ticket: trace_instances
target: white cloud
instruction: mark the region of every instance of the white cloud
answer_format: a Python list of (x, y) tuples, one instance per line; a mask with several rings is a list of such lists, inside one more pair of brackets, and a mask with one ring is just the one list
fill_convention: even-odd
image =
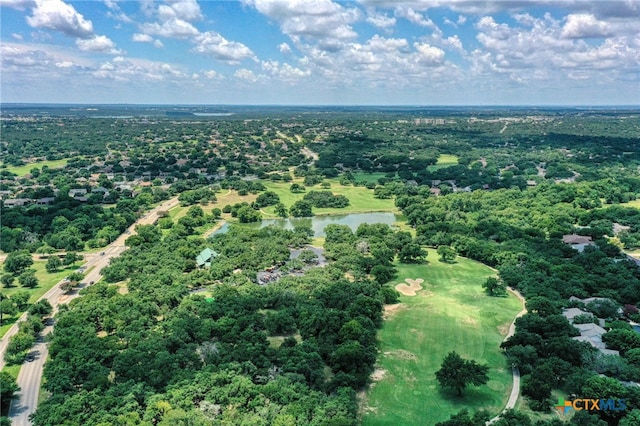
[(70, 68), (74, 67), (74, 63), (70, 61), (62, 61), (64, 62), (59, 62), (55, 63), (55, 66), (59, 68)]
[(592, 14), (569, 14), (561, 33), (562, 37), (569, 38), (598, 38), (610, 35), (610, 30), (609, 25), (605, 22), (597, 20)]
[(633, 79), (633, 75), (637, 73), (637, 62), (640, 55), (640, 49), (632, 44), (628, 36), (607, 37), (600, 45), (586, 42), (581, 38), (603, 33), (609, 29), (591, 15), (570, 15), (564, 22), (546, 14), (542, 19), (525, 14), (515, 16), (518, 25), (513, 26), (503, 23), (498, 23), (490, 16), (482, 17), (476, 25), (478, 32), (476, 38), (483, 47), (473, 52), (470, 58), (472, 62), (471, 72), (479, 74), (493, 73), (497, 75), (506, 75), (513, 81), (525, 83), (530, 80), (538, 78), (550, 81), (561, 81), (565, 78), (582, 80), (586, 75), (593, 79), (610, 80), (626, 75)]
[(389, 29), (395, 26), (397, 20), (393, 17), (389, 17), (387, 14), (379, 13), (373, 10), (367, 10), (367, 16), (366, 21), (371, 24), (379, 28), (384, 29)]
[(419, 12), (415, 11), (413, 8), (409, 7), (410, 8), (400, 8), (396, 9), (396, 15), (404, 18), (411, 22), (420, 26), (432, 28), (436, 26), (435, 25), (432, 20), (424, 16)]
[(418, 53), (418, 56), (420, 61), (430, 65), (442, 63), (444, 59), (445, 53), (442, 49), (430, 45), (425, 43), (414, 43), (414, 47)]
[(132, 40), (135, 42), (151, 42), (154, 40), (153, 39), (150, 35), (146, 34), (136, 33), (134, 35), (133, 33)]
[(120, 53), (115, 48), (115, 43), (104, 35), (99, 36), (95, 36), (89, 39), (77, 39), (76, 44), (82, 51), (105, 52), (114, 53), (112, 54)]
[(158, 14), (161, 20), (179, 19), (187, 21), (194, 21), (202, 19), (203, 17), (199, 4), (194, 0), (181, 0), (177, 1), (169, 2), (158, 7)]
[(23, 36), (20, 34), (16, 33), (12, 33), (11, 35), (14, 39), (19, 40), (23, 40)]
[(134, 22), (130, 17), (123, 13), (118, 4), (117, 1), (109, 0), (103, 0), (103, 2), (107, 7), (110, 11), (107, 11), (107, 16), (116, 20), (127, 23), (132, 23)]
[(350, 25), (360, 18), (360, 10), (356, 8), (347, 8), (330, 0), (315, 0), (311, 2), (302, 0), (245, 0), (245, 2), (253, 6), (261, 13), (278, 22), (282, 31), (292, 38), (293, 42), (307, 41), (312, 42), (324, 50), (336, 50), (341, 48), (345, 42), (356, 38), (357, 34)]
[(32, 16), (27, 16), (27, 22), (31, 27), (38, 28), (45, 28), (60, 31), (69, 36), (83, 38), (89, 38), (94, 35), (92, 22), (87, 20), (70, 5), (60, 0), (36, 0), (36, 5), (32, 11)]
[(219, 78), (219, 74), (214, 70), (207, 70), (202, 73), (206, 78), (210, 79), (214, 79)]
[(301, 78), (310, 76), (311, 72), (308, 70), (304, 70), (294, 67), (287, 63), (281, 64), (277, 61), (262, 61), (261, 66), (263, 71), (275, 78), (279, 80), (291, 83), (297, 82)]
[(0, 63), (3, 71), (17, 70), (21, 70), (26, 67), (30, 68), (35, 67), (43, 67), (53, 62), (53, 58), (49, 54), (42, 50), (38, 49), (31, 49), (18, 45), (8, 45), (6, 43), (0, 46), (0, 56), (2, 60)]
[(164, 46), (164, 45), (161, 40), (156, 39), (153, 43), (155, 48), (163, 48)]
[(199, 31), (190, 23), (181, 19), (175, 18), (160, 23), (156, 22), (142, 24), (140, 27), (143, 33), (150, 35), (154, 35), (163, 37), (183, 39), (198, 35)]
[(245, 59), (256, 59), (254, 53), (245, 45), (241, 43), (227, 40), (218, 33), (208, 31), (199, 34), (193, 39), (196, 44), (194, 48), (196, 52), (214, 57), (216, 59), (233, 64), (236, 64)]
[(283, 42), (284, 43), (279, 44), (278, 47), (279, 51), (283, 54), (291, 54), (292, 52), (291, 48), (288, 44)]
[(255, 74), (251, 71), (247, 69), (243, 68), (242, 68), (235, 71), (234, 76), (235, 78), (246, 82), (253, 83), (257, 82), (257, 78)]

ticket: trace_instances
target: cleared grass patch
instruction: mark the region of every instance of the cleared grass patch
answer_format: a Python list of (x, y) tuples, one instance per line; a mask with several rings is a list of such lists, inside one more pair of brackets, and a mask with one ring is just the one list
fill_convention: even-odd
[(438, 159), (435, 165), (427, 166), (427, 170), (432, 172), (440, 169), (448, 167), (453, 165), (457, 165), (459, 160), (457, 156), (448, 154), (441, 154)]
[[(482, 289), (482, 282), (496, 273), (480, 263), (459, 257), (456, 264), (440, 263), (436, 251), (429, 248), (428, 265), (398, 265), (398, 275), (390, 286), (420, 278), (424, 280), (414, 296), (400, 296), (401, 305), (388, 307), (383, 328), (379, 331), (380, 351), (377, 366), (379, 380), (374, 382), (368, 390), (362, 412), (364, 425), (418, 424), (429, 425), (448, 419), (450, 415), (464, 408), (474, 411), (483, 407), (495, 415), (503, 409), (510, 392), (512, 381), (511, 372), (499, 347), (512, 320), (522, 307), (516, 296), (493, 298), (486, 296)], [(490, 366), (488, 385), (467, 388), (462, 398), (447, 390), (442, 390), (436, 380), (435, 375), (447, 353), (454, 350), (464, 357)]]
[[(29, 173), (33, 168), (37, 168), (41, 169), (44, 165), (51, 169), (63, 167), (67, 165), (69, 159), (61, 159), (59, 160), (48, 160), (30, 163), (20, 166), (15, 166), (7, 165), (6, 170), (19, 176), (23, 176)], [(0, 165), (1, 168), (4, 165)]]
[[(397, 210), (392, 199), (378, 199), (374, 197), (374, 191), (363, 187), (345, 186), (340, 185), (337, 179), (325, 179), (331, 186), (326, 189), (318, 185), (307, 187), (305, 193), (292, 193), (289, 189), (292, 183), (303, 183), (303, 179), (293, 179), (295, 181), (286, 183), (265, 181), (264, 184), (268, 190), (275, 192), (279, 196), (282, 203), (288, 208), (296, 201), (303, 199), (306, 192), (312, 191), (330, 191), (337, 195), (344, 195), (349, 199), (350, 205), (344, 208), (314, 208), (312, 212), (316, 215), (337, 215), (353, 213), (380, 212), (396, 212)], [(276, 217), (273, 207), (268, 207), (263, 209), (264, 213), (269, 217)]]
[(365, 172), (354, 172), (356, 173), (352, 173), (356, 181), (371, 182), (377, 183), (378, 179), (386, 177), (386, 173), (380, 172), (373, 172), (369, 173)]

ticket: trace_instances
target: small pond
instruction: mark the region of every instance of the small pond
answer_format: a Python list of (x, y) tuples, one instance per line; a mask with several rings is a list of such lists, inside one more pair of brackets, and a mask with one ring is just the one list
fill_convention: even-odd
[[(355, 232), (360, 224), (365, 223), (373, 224), (374, 223), (384, 223), (392, 226), (396, 223), (397, 219), (393, 213), (383, 212), (374, 212), (372, 213), (356, 213), (344, 215), (328, 216), (316, 216), (309, 218), (266, 219), (263, 219), (261, 223), (249, 224), (243, 224), (240, 226), (246, 226), (254, 229), (274, 225), (282, 227), (286, 229), (294, 229), (295, 226), (305, 226), (310, 227), (314, 232), (314, 237), (325, 237), (324, 228), (330, 224), (334, 224), (347, 225)], [(224, 223), (220, 228), (212, 233), (212, 235), (226, 233), (229, 229), (229, 223)]]

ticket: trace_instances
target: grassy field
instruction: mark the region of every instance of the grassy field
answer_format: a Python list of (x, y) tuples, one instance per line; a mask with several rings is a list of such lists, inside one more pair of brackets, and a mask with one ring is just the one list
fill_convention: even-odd
[(437, 170), (443, 168), (458, 164), (458, 157), (454, 155), (446, 154), (441, 154), (438, 159), (436, 164), (431, 166), (427, 166), (427, 170), (432, 172)]
[[(626, 203), (621, 203), (620, 205), (625, 207), (629, 207), (640, 208), (640, 199), (636, 199)], [(605, 206), (610, 206), (614, 204), (606, 205), (605, 203)]]
[[(66, 166), (68, 159), (59, 159), (61, 160), (42, 161), (26, 164), (22, 166), (15, 166), (7, 165), (6, 170), (19, 176), (23, 176), (29, 173), (34, 168), (42, 168), (43, 166), (47, 166), (50, 168), (57, 168)], [(0, 167), (4, 165), (3, 163)]]
[[(346, 196), (350, 200), (350, 205), (345, 208), (340, 209), (334, 208), (313, 208), (314, 215), (336, 215), (352, 213), (377, 212), (396, 212), (393, 199), (378, 199), (373, 196), (373, 191), (363, 187), (345, 186), (340, 185), (337, 179), (326, 179), (326, 182), (330, 183), (330, 188), (324, 189), (318, 185), (306, 188), (306, 192), (314, 190), (319, 191), (328, 190), (334, 193)], [(298, 183), (302, 184), (302, 179), (294, 179), (294, 181), (289, 183), (279, 182), (264, 182), (265, 186), (270, 190), (278, 194), (282, 203), (288, 208), (296, 201), (302, 199), (305, 193), (292, 193), (289, 189), (292, 183)], [(274, 211), (274, 207), (268, 207), (262, 210), (267, 214), (267, 217), (275, 217)]]
[[(17, 280), (14, 283), (14, 287), (8, 288), (2, 288), (2, 293), (10, 298), (12, 294), (20, 291), (27, 290), (30, 294), (29, 302), (34, 303), (62, 279), (73, 272), (83, 263), (79, 262), (55, 273), (47, 273), (45, 267), (47, 261), (37, 261), (30, 267), (36, 270), (36, 276), (39, 280), (39, 284), (36, 288), (28, 289), (21, 287)], [(22, 313), (18, 313), (13, 317), (6, 317), (0, 327), (0, 337), (4, 336), (6, 332)]]
[[(401, 296), (401, 303), (388, 308), (383, 328), (379, 332), (380, 350), (375, 381), (368, 391), (363, 406), (363, 425), (432, 425), (449, 417), (463, 408), (474, 410), (485, 408), (496, 414), (503, 409), (511, 389), (512, 377), (499, 346), (507, 332), (509, 325), (522, 306), (516, 297), (492, 298), (485, 295), (481, 285), (487, 277), (495, 275), (491, 269), (477, 262), (460, 258), (453, 264), (441, 264), (435, 251), (429, 250), (429, 263), (424, 265), (398, 265), (399, 274), (394, 283), (401, 283), (407, 278), (425, 280), (416, 296)], [(467, 388), (463, 397), (456, 396), (454, 392), (441, 390), (434, 375), (447, 353), (455, 349), (462, 357), (490, 365), (489, 383), (483, 386)]]
[(377, 183), (378, 179), (386, 177), (386, 173), (382, 172), (373, 172), (369, 173), (365, 172), (354, 172), (353, 175), (356, 180), (356, 181), (371, 182)]

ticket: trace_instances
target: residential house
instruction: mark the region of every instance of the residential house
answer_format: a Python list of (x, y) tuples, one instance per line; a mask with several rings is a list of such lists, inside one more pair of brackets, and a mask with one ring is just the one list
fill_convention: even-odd
[(574, 327), (580, 331), (580, 336), (574, 337), (573, 339), (589, 343), (592, 346), (597, 349), (602, 353), (608, 355), (619, 355), (619, 351), (607, 349), (605, 344), (602, 340), (602, 335), (606, 333), (606, 330), (598, 325), (591, 323), (586, 324), (574, 324)]
[(24, 206), (32, 203), (32, 199), (22, 198), (17, 198), (15, 199), (7, 199), (3, 201), (3, 205), (8, 208)]
[(584, 247), (594, 244), (591, 236), (585, 236), (574, 234), (570, 234), (566, 235), (563, 235), (563, 243), (570, 245), (571, 247), (580, 252), (584, 251)]
[(85, 197), (87, 193), (87, 190), (83, 188), (78, 188), (74, 189), (70, 189), (68, 195), (72, 198), (78, 199), (78, 197)]
[(209, 268), (213, 259), (220, 255), (216, 251), (209, 248), (204, 248), (196, 258), (196, 263), (199, 268)]

